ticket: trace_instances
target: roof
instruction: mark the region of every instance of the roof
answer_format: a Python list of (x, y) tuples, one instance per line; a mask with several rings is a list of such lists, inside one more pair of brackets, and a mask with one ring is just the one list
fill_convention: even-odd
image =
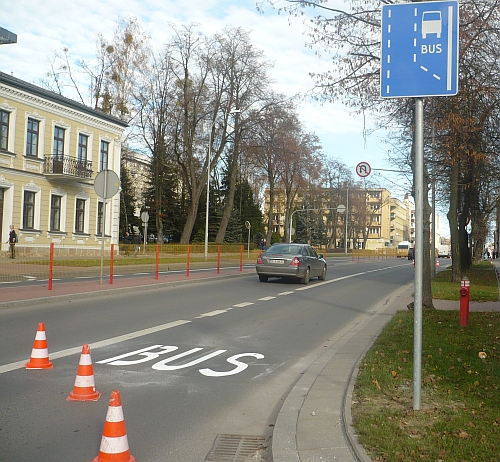
[(109, 122), (120, 126), (124, 128), (128, 127), (127, 123), (116, 117), (94, 109), (90, 107), (56, 93), (42, 88), (12, 76), (3, 72), (0, 72), (0, 82), (25, 92), (47, 99), (51, 101), (71, 108), (85, 113), (94, 117), (100, 118)]

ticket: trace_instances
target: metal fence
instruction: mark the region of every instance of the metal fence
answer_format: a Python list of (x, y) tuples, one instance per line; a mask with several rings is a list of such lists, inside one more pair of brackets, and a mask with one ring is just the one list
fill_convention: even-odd
[(211, 269), (217, 272), (226, 268), (234, 268), (255, 264), (259, 251), (239, 244), (209, 245), (207, 258), (205, 258), (204, 245), (192, 244), (188, 245), (172, 244), (160, 245), (156, 244), (140, 245), (137, 253), (134, 244), (122, 244), (105, 247), (103, 255), (100, 249), (80, 249), (63, 245), (40, 246), (28, 244), (15, 244), (15, 259), (11, 259), (9, 250), (0, 253), (0, 282), (11, 282), (31, 280), (42, 280), (84, 277), (95, 277), (101, 275), (101, 268), (105, 276), (139, 273), (152, 273), (174, 271), (187, 271), (198, 269)]

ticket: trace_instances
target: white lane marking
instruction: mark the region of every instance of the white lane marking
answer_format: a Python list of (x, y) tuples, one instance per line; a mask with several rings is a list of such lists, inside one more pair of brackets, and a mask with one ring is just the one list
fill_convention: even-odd
[(229, 310), (223, 309), (225, 310), (216, 310), (209, 312), (201, 314), (200, 315), (196, 317), (197, 319), (205, 317), (210, 317), (225, 313)]
[(257, 300), (262, 301), (266, 301), (271, 300), (276, 298), (276, 296), (268, 296), (260, 298)]
[(420, 68), (426, 72), (428, 72), (428, 68), (424, 67), (425, 66), (420, 66)]
[(433, 74), (433, 77), (437, 79), (437, 80), (441, 80), (441, 77), (435, 74)]
[(371, 270), (341, 277), (321, 282), (295, 289), (296, 291), (300, 291), (312, 289), (323, 285), (332, 283), (351, 278), (356, 277), (375, 272), (383, 271), (389, 269), (395, 268), (406, 265), (394, 265), (394, 266), (376, 269)]
[(244, 307), (249, 306), (255, 304), (252, 302), (243, 302), (239, 304), (235, 304), (232, 306), (237, 307)]
[(284, 292), (278, 293), (278, 296), (282, 296), (292, 294), (295, 292), (293, 291), (288, 291)]
[[(90, 344), (90, 349), (95, 349), (111, 345), (160, 331), (168, 329), (192, 322), (187, 320), (179, 320), (149, 328), (115, 337)], [(50, 359), (56, 359), (76, 354), (81, 352), (81, 345), (77, 347), (59, 351), (54, 353), (49, 353)], [(0, 374), (14, 370), (23, 368), (28, 360), (28, 359), (0, 366)]]

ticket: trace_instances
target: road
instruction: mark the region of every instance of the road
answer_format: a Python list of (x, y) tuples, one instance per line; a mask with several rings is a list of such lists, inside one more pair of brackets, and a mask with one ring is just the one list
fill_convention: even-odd
[[(120, 390), (131, 454), (140, 462), (192, 462), (205, 461), (218, 435), (271, 437), (276, 416), (287, 394), (309, 365), (331, 345), (333, 339), (395, 290), (413, 280), (413, 266), (406, 260), (391, 260), (356, 262), (336, 260), (325, 282), (314, 280), (307, 286), (280, 280), (260, 283), (255, 275), (177, 285), (167, 288), (30, 306), (0, 310), (0, 460), (87, 462), (97, 456), (111, 390)], [(96, 402), (73, 402), (65, 400), (73, 386), (83, 343), (90, 344), (96, 387), (104, 395)], [(29, 358), (37, 325), (45, 322), (50, 358), (55, 367), (50, 370), (25, 370), (24, 364)]]

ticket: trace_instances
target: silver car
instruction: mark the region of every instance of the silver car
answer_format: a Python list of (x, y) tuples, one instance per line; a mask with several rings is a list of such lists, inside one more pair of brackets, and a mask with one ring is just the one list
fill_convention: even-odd
[(327, 264), (322, 254), (318, 255), (311, 245), (305, 244), (297, 244), (293, 243), (289, 244), (280, 243), (273, 245), (266, 251), (259, 256), (256, 265), (256, 271), (261, 282), (266, 282), (269, 277), (280, 277), (299, 278), (302, 283), (307, 284), (312, 277), (317, 277), (321, 280), (325, 280), (327, 272)]

